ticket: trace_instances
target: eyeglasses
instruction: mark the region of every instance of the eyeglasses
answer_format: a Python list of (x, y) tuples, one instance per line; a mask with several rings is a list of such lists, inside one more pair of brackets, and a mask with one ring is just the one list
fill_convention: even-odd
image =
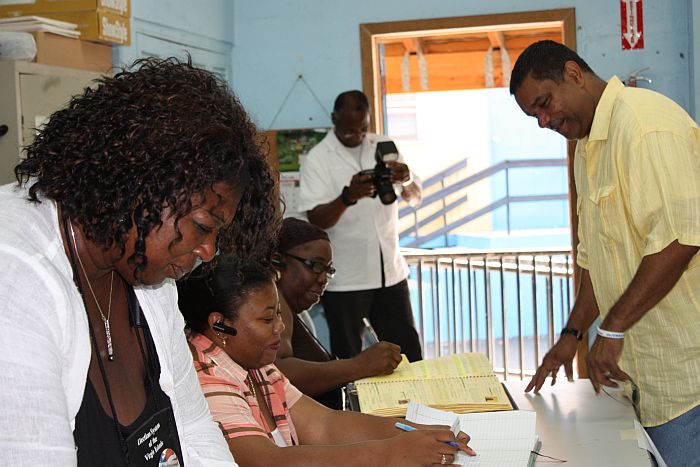
[(305, 267), (316, 274), (321, 274), (325, 272), (330, 279), (336, 274), (336, 270), (332, 265), (324, 265), (323, 263), (296, 256), (286, 252), (282, 252), (282, 254), (289, 257), (299, 261), (304, 264)]
[(367, 134), (366, 130), (357, 131), (349, 130), (346, 131), (336, 130), (336, 134), (344, 138), (363, 137)]

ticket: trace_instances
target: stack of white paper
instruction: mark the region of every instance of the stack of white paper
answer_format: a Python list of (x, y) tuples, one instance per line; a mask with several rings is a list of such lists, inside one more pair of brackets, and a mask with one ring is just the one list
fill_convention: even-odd
[(455, 458), (455, 464), (466, 466), (520, 466), (524, 467), (530, 465), (532, 450), (537, 451), (540, 445), (536, 432), (536, 413), (531, 411), (513, 411), (458, 414), (434, 409), (420, 404), (410, 403), (407, 411), (406, 419), (412, 422), (424, 424), (439, 424), (451, 426), (455, 433), (462, 431), (468, 434), (471, 438), (469, 445), (477, 452), (477, 456), (471, 457), (460, 451)]
[(65, 36), (78, 38), (80, 35), (76, 24), (57, 20), (38, 16), (22, 16), (18, 17), (0, 18), (0, 30), (5, 31), (20, 31), (25, 32), (38, 31), (49, 32)]

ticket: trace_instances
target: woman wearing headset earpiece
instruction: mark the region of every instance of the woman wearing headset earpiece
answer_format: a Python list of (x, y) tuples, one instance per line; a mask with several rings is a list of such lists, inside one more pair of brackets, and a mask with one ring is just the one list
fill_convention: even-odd
[(380, 465), (422, 466), (452, 464), (458, 450), (474, 455), (467, 445), (470, 437), (460, 432), (456, 437), (447, 427), (410, 424), (417, 430), (405, 432), (394, 427), (397, 419), (329, 409), (300, 392), (274, 364), (285, 326), (281, 318), (280, 301), (271, 266), (259, 261), (241, 266), (237, 258), (220, 258), (212, 271), (201, 275), (197, 271), (178, 284), (180, 307), (191, 330), (189, 341), (199, 381), (213, 417), (218, 424), (236, 460), (242, 467), (280, 465), (288, 466), (307, 465), (357, 466)]
[(332, 249), (328, 236), (324, 230), (313, 224), (299, 219), (287, 218), (283, 222), (279, 237), (276, 258), (280, 275), (277, 285), (279, 291), (282, 315), (286, 328), (282, 335), (282, 342), (277, 357), (276, 364), (297, 388), (330, 408), (342, 409), (341, 388), (349, 382), (366, 377), (391, 373), (401, 361), (400, 347), (390, 342), (378, 342), (351, 359), (334, 359), (299, 317), (300, 313), (310, 308), (318, 302), (335, 270), (332, 265)]

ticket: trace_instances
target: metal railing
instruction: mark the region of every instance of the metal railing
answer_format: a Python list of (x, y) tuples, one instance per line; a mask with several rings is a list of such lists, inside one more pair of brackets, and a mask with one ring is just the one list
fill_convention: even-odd
[[(438, 183), (442, 184), (439, 190), (423, 198), (420, 206), (414, 207), (406, 205), (400, 208), (398, 217), (412, 216), (413, 221), (412, 225), (399, 233), (400, 239), (413, 238), (406, 246), (419, 247), (439, 237), (445, 237), (447, 243), (447, 235), (453, 230), (505, 206), (506, 214), (507, 232), (511, 233), (511, 203), (554, 201), (564, 201), (568, 199), (568, 193), (560, 193), (536, 195), (512, 195), (510, 187), (510, 171), (514, 169), (560, 167), (566, 167), (566, 158), (549, 159), (504, 160), (447, 186), (443, 183), (446, 177), (466, 168), (466, 162), (462, 165), (456, 164), (437, 176), (429, 179), (424, 187)], [(466, 194), (446, 204), (446, 197), (462, 191), (479, 182), (492, 177), (501, 172), (505, 173), (504, 196), (453, 221), (448, 223), (447, 214), (465, 204), (468, 200)], [(430, 232), (421, 234), (420, 230), (439, 219), (443, 219), (442, 226)], [(431, 212), (433, 203), (442, 203), (440, 208), (428, 215), (422, 217), (419, 212)]]
[(492, 362), (495, 372), (505, 379), (514, 375), (522, 379), (533, 374), (544, 354), (555, 343), (560, 329), (566, 322), (573, 303), (573, 260), (571, 250), (461, 251), (455, 249), (435, 250), (420, 250), (406, 249), (403, 253), (411, 269), (410, 279), (411, 299), (425, 359), (460, 352), (484, 352)]

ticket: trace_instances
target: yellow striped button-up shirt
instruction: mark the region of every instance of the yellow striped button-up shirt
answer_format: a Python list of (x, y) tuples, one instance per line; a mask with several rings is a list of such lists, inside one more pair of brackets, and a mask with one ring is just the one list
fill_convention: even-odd
[[(609, 81), (596, 109), (589, 136), (579, 140), (576, 149), (574, 169), (578, 201), (579, 228), (578, 265), (589, 271), (600, 313), (604, 317), (628, 287), (643, 257), (659, 252), (675, 240), (684, 245), (700, 245), (700, 130), (683, 109), (666, 97), (645, 89), (627, 88), (614, 76)], [(630, 375), (639, 390), (639, 407), (642, 425), (659, 426), (700, 404), (700, 255), (696, 255), (672, 290), (626, 333), (620, 367)]]

